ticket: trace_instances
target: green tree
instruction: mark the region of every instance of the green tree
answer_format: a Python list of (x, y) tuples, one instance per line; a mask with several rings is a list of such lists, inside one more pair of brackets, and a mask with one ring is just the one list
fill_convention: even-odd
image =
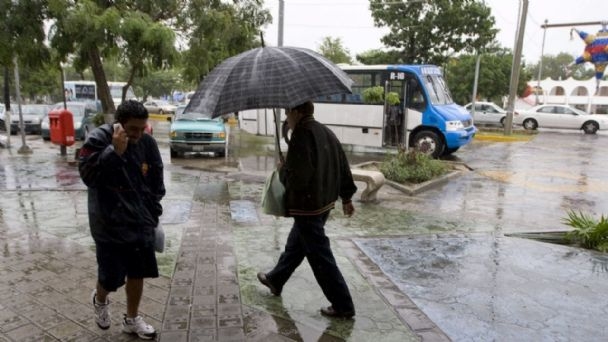
[(49, 9), (55, 21), (51, 34), (51, 45), (58, 50), (60, 60), (65, 60), (72, 55), (72, 65), (81, 73), (86, 67), (90, 67), (98, 90), (98, 95), (105, 113), (115, 112), (114, 104), (107, 83), (107, 79), (102, 60), (108, 58), (117, 58), (128, 66), (127, 86), (131, 84), (135, 76), (144, 73), (146, 66), (163, 67), (170, 63), (175, 53), (173, 46), (174, 37), (166, 22), (175, 17), (182, 5), (181, 0), (167, 0), (145, 1), (130, 0), (106, 1), (81, 0), (76, 2), (65, 0), (51, 0), (49, 4)]
[[(477, 95), (478, 99), (486, 99), (501, 104), (502, 97), (509, 94), (511, 67), (513, 59), (513, 54), (509, 51), (504, 49), (493, 53), (482, 54), (480, 61), (480, 66), (477, 91)], [(462, 104), (471, 103), (475, 73), (476, 55), (464, 55), (457, 58), (452, 58), (445, 69), (446, 79), (451, 91), (455, 102)], [(523, 64), (520, 70), (519, 81), (517, 91), (518, 95), (522, 95), (527, 88), (527, 83), (532, 77)]]
[(122, 94), (122, 101), (124, 101), (128, 90), (133, 83), (136, 76), (143, 76), (149, 67), (155, 70), (167, 67), (172, 64), (177, 57), (177, 51), (174, 46), (175, 39), (175, 35), (172, 29), (159, 22), (154, 22), (150, 16), (142, 12), (127, 13), (123, 17), (124, 21), (119, 30), (119, 34), (124, 43), (124, 47), (121, 57), (129, 66), (129, 72)]
[[(554, 80), (567, 79), (571, 74), (574, 79), (587, 79), (594, 76), (594, 70), (587, 65), (583, 64), (574, 66), (570, 69), (567, 67), (574, 61), (575, 57), (567, 53), (563, 52), (555, 56), (553, 55), (546, 55), (542, 57), (542, 68), (541, 79), (550, 78)], [(534, 79), (538, 78), (539, 62), (530, 66), (529, 71), (532, 75)]]
[[(53, 67), (48, 65), (51, 56), (50, 51), (44, 43), (45, 39), (44, 22), (47, 17), (45, 0), (24, 0), (20, 1), (0, 0), (0, 65), (3, 66), (2, 71), (8, 71), (9, 80), (13, 78), (14, 59), (16, 59), (19, 65), (20, 77), (20, 85), (22, 96), (28, 97), (32, 96), (31, 85), (29, 75), (44, 74), (44, 69)], [(42, 77), (38, 80), (33, 80), (34, 82), (38, 81), (41, 87), (47, 84), (47, 77)], [(10, 101), (10, 93), (13, 89), (6, 89), (4, 101)]]
[(398, 50), (401, 56), (401, 62), (410, 64), (427, 63), (441, 65), (453, 54), (478, 51), (492, 43), (498, 30), (494, 27), (495, 21), (490, 9), (483, 1), (471, 0), (406, 1), (402, 2), (396, 2), (392, 0), (370, 0), (370, 7), (375, 25), (379, 27), (387, 26), (391, 31), (381, 39), (386, 46)]
[(379, 49), (374, 49), (365, 51), (360, 54), (356, 55), (356, 59), (363, 64), (369, 65), (380, 64), (407, 64), (402, 55), (399, 51), (395, 50), (383, 51)]
[(333, 38), (328, 36), (324, 38), (322, 42), (318, 48), (318, 52), (336, 64), (341, 63), (352, 64), (352, 58), (348, 49), (344, 47), (341, 38)]
[(141, 93), (142, 101), (146, 101), (149, 96), (156, 97), (160, 97), (164, 95), (169, 94), (174, 90), (180, 86), (180, 73), (175, 69), (171, 69), (167, 70), (157, 70), (146, 73), (144, 76), (138, 78), (135, 84), (135, 90), (139, 95)]
[(198, 84), (215, 66), (227, 58), (260, 45), (260, 28), (271, 21), (271, 17), (268, 11), (261, 8), (263, 0), (236, 0), (233, 4), (217, 0), (191, 0), (188, 4), (182, 16), (180, 16), (177, 25), (180, 30), (180, 35), (188, 39), (188, 49), (182, 54), (183, 71), (182, 78), (194, 86)]

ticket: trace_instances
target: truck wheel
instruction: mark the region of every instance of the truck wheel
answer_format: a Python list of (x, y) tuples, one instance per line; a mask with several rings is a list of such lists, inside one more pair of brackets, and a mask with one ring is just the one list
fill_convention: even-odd
[(418, 151), (428, 155), (434, 158), (438, 158), (444, 153), (445, 145), (442, 140), (435, 132), (426, 130), (419, 132), (414, 136), (412, 146)]
[(173, 158), (177, 158), (179, 155), (179, 153), (173, 149), (171, 147), (170, 149), (170, 157)]

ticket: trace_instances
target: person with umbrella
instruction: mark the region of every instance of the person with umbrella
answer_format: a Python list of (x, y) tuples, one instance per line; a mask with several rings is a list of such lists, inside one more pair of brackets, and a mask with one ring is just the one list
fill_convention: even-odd
[(288, 216), (294, 217), (294, 222), (285, 245), (285, 249), (274, 268), (268, 273), (257, 273), (258, 280), (270, 290), (273, 295), (280, 296), (284, 285), (305, 257), (312, 268), (314, 275), (324, 294), (332, 305), (321, 309), (321, 314), (331, 317), (352, 318), (355, 314), (355, 308), (347, 285), (338, 267), (331, 249), (329, 240), (324, 231), (324, 226), (330, 212), (334, 208), (336, 200), (341, 197), (344, 214), (350, 217), (355, 211), (351, 199), (357, 188), (354, 182), (347, 159), (339, 141), (332, 131), (313, 118), (314, 106), (310, 100), (286, 110), (288, 126), (292, 131), (285, 162), (279, 165), (280, 178), (285, 187), (285, 204)]

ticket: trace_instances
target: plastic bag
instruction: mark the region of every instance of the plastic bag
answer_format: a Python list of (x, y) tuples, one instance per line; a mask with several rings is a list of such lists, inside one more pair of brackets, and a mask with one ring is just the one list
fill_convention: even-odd
[(165, 233), (160, 222), (159, 222), (157, 226), (154, 230), (155, 239), (154, 246), (156, 252), (160, 253), (164, 252), (165, 244)]
[(279, 178), (279, 174), (277, 170), (274, 170), (269, 176), (266, 180), (264, 187), (263, 195), (262, 200), (262, 208), (264, 213), (267, 214), (277, 216), (286, 216), (286, 210), (284, 200), (285, 189)]

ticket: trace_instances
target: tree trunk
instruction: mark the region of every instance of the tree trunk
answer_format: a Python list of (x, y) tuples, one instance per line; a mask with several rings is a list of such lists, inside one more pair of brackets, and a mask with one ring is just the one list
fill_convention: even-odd
[(90, 64), (92, 71), (97, 87), (98, 98), (101, 102), (102, 108), (104, 114), (111, 114), (115, 113), (115, 108), (107, 81), (104, 69), (102, 64), (100, 55), (97, 47), (93, 47), (88, 51)]

